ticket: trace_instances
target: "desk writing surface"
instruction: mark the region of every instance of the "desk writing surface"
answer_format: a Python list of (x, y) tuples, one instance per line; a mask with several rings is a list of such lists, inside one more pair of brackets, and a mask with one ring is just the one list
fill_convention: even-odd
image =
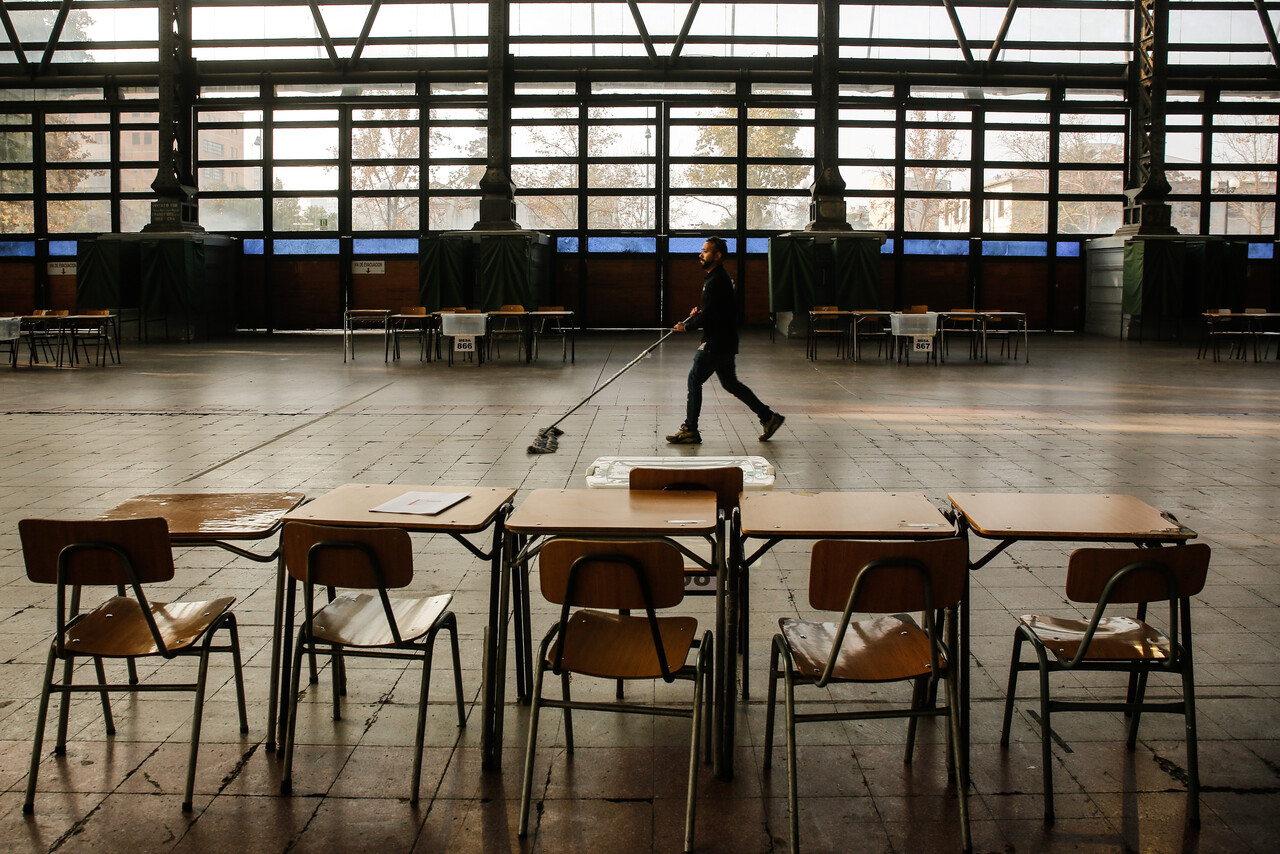
[(828, 537), (866, 537), (890, 539), (917, 539), (950, 537), (955, 535), (955, 528), (930, 501), (918, 493), (795, 492), (774, 490), (769, 492), (743, 494), (741, 500), (741, 529), (744, 536), (763, 538), (774, 537), (813, 539)]
[(952, 493), (947, 498), (964, 516), (975, 533), (990, 538), (1120, 541), (1129, 540), (1187, 540), (1197, 536), (1196, 532), (1162, 515), (1159, 510), (1132, 496), (1106, 494), (1010, 493)]
[(577, 489), (564, 490), (541, 489), (533, 491), (517, 506), (507, 521), (507, 530), (519, 534), (601, 535), (638, 536), (695, 534), (714, 534), (717, 526), (717, 509), (715, 493), (707, 491), (614, 490)]
[(151, 494), (132, 498), (101, 515), (100, 519), (114, 520), (159, 517), (167, 519), (171, 539), (177, 540), (216, 537), (220, 539), (261, 539), (273, 532), (286, 514), (303, 502), (305, 495), (299, 492), (282, 492), (260, 493), (245, 492), (241, 493), (201, 493)]
[[(321, 524), (400, 528), (408, 530), (450, 532), (478, 532), (489, 526), (500, 508), (515, 496), (516, 488), (421, 485), (345, 484), (289, 513), (285, 521), (303, 521)], [(467, 492), (468, 498), (434, 516), (373, 512), (373, 508), (411, 491), (426, 492)]]

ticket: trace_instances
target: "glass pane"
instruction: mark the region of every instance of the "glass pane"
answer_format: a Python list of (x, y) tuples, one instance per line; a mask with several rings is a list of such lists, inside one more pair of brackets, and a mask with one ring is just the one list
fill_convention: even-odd
[(511, 168), (511, 178), (518, 188), (547, 189), (572, 189), (578, 186), (578, 170), (575, 164), (536, 164), (513, 164)]
[(904, 171), (904, 190), (928, 192), (962, 192), (969, 190), (969, 169), (929, 166), (907, 166)]
[(893, 128), (846, 128), (839, 129), (839, 149), (842, 158), (860, 158), (891, 160), (895, 157), (895, 146), (896, 136)]
[(1001, 130), (997, 131), (987, 131), (983, 134), (986, 160), (1018, 161), (1042, 163), (1048, 161), (1050, 148), (1050, 136), (1048, 131), (1028, 130)]
[(33, 192), (33, 174), (30, 170), (16, 169), (0, 170), (0, 194), (24, 194)]
[(1274, 235), (1274, 224), (1275, 206), (1273, 202), (1235, 200), (1225, 202), (1215, 201), (1210, 204), (1210, 226), (1209, 230), (1211, 234), (1226, 234), (1268, 236)]
[(736, 228), (737, 202), (734, 196), (672, 196), (669, 200), (669, 217), (670, 227), (675, 230), (686, 230), (693, 229), (704, 231), (731, 232)]
[(158, 131), (153, 129), (142, 130), (124, 130), (120, 134), (120, 161), (156, 161), (158, 157)]
[[(1217, 131), (1212, 134), (1212, 158), (1217, 163), (1223, 163), (1253, 165), (1277, 165), (1277, 135), (1273, 130), (1253, 132), (1249, 128), (1227, 132)], [(1241, 120), (1250, 119), (1257, 120), (1260, 124), (1265, 120), (1274, 121), (1276, 117), (1242, 117)]]
[(809, 220), (809, 196), (773, 196), (749, 195), (746, 200), (747, 208), (747, 229), (789, 230), (802, 229)]
[(814, 170), (810, 165), (765, 165), (749, 163), (747, 167), (747, 188), (752, 189), (808, 189), (813, 182)]
[(111, 202), (107, 199), (49, 199), (47, 205), (48, 232), (57, 234), (103, 232), (111, 232)]
[(1118, 195), (1123, 192), (1124, 178), (1122, 171), (1118, 170), (1110, 171), (1096, 170), (1074, 171), (1063, 170), (1060, 174), (1058, 192), (1063, 195), (1072, 194), (1097, 194)]
[(669, 186), (677, 188), (699, 188), (720, 187), (727, 188), (737, 186), (737, 167), (733, 164), (699, 163), (684, 165), (674, 165), (670, 166)]
[(1123, 163), (1124, 137), (1122, 132), (1069, 132), (1065, 131), (1060, 134), (1060, 143), (1059, 160), (1065, 163), (1094, 163), (1119, 164)]
[(578, 198), (573, 195), (531, 195), (516, 197), (517, 213), (516, 217), (523, 227), (530, 229), (557, 230), (573, 230), (577, 228)]
[(418, 231), (420, 200), (415, 196), (357, 197), (352, 198), (352, 222), (354, 231)]
[(1200, 226), (1199, 221), (1201, 206), (1199, 202), (1182, 201), (1170, 200), (1172, 224), (1181, 234), (1200, 234)]
[(941, 128), (928, 128), (916, 126), (908, 126), (906, 130), (906, 156), (908, 160), (949, 160), (968, 159), (971, 155), (971, 131), (967, 129), (947, 127)]
[(588, 165), (588, 187), (593, 188), (649, 188), (653, 186), (654, 166), (647, 164), (628, 164), (606, 163)]
[(587, 229), (631, 230), (636, 229), (652, 229), (654, 225), (654, 205), (653, 198), (649, 196), (589, 196), (587, 200)]
[(197, 136), (198, 151), (196, 156), (200, 160), (239, 160), (243, 159), (260, 160), (262, 131), (256, 128), (215, 127), (199, 130)]
[[(236, 167), (212, 167), (199, 169), (197, 177), (199, 191), (204, 192), (226, 190), (235, 191), (262, 190), (262, 169), (258, 167)], [(203, 213), (203, 200), (200, 208)]]
[(943, 232), (963, 232), (969, 230), (969, 205), (967, 200), (939, 198), (912, 198), (904, 200), (905, 224), (906, 231)]
[[(421, 114), (419, 108), (401, 107), (368, 107), (353, 111), (352, 118), (353, 122), (364, 122), (371, 121), (403, 123), (418, 123)], [(412, 90), (408, 94), (413, 95)]]
[(46, 174), (46, 191), (50, 193), (110, 193), (110, 174), (108, 169), (49, 169)]
[(338, 130), (335, 126), (322, 128), (277, 128), (273, 130), (273, 142), (276, 159), (292, 159), (333, 160), (337, 158), (338, 144)]
[(1175, 166), (1185, 163), (1193, 164), (1201, 162), (1201, 148), (1202, 134), (1198, 133), (1166, 133), (1166, 165)]
[(814, 130), (812, 126), (748, 126), (747, 131), (747, 157), (752, 158), (812, 158), (814, 149)]
[[(576, 157), (578, 153), (577, 127), (573, 125), (545, 125), (543, 126), (514, 126), (511, 130), (511, 152), (513, 157)], [(451, 134), (454, 129), (450, 128), (446, 132)]]
[(479, 199), (475, 196), (453, 196), (451, 197), (434, 197), (429, 200), (429, 220), (428, 229), (433, 230), (469, 230), (478, 220)]
[(469, 165), (432, 166), (428, 168), (429, 187), (435, 189), (476, 189), (485, 171), (485, 166), (477, 164)]
[(286, 198), (273, 200), (273, 228), (278, 231), (333, 231), (337, 229), (337, 199), (332, 197), (313, 197), (311, 198)]
[(357, 126), (352, 128), (352, 157), (356, 160), (391, 159), (416, 159), (419, 155), (419, 130), (417, 126), (404, 126), (376, 127)]
[(198, 115), (198, 120), (203, 123), (220, 123), (261, 122), (263, 117), (262, 110), (220, 110), (218, 111), (201, 111)]
[(53, 163), (70, 162), (106, 162), (110, 160), (109, 131), (57, 131), (45, 132), (46, 160)]
[(417, 190), (419, 186), (419, 168), (417, 164), (410, 165), (386, 163), (373, 166), (353, 166), (351, 170), (351, 184), (353, 189), (360, 190)]
[(241, 198), (233, 199), (204, 197), (200, 200), (199, 207), (200, 222), (207, 230), (215, 232), (260, 231), (264, 228), (263, 201), (257, 198)]
[(983, 221), (982, 230), (986, 233), (1045, 233), (1047, 229), (1048, 202), (1026, 199), (986, 199), (983, 204)]
[[(1201, 179), (1202, 173), (1198, 170), (1171, 170), (1166, 172), (1166, 177), (1171, 186), (1171, 192), (1176, 195), (1194, 194), (1200, 192)], [(1182, 231), (1183, 234), (1194, 233)]]
[(301, 167), (278, 167), (273, 170), (273, 189), (294, 191), (303, 190), (338, 190), (338, 176), (336, 167), (316, 166), (305, 166)]
[(429, 130), (428, 153), (431, 159), (459, 158), (483, 158), (487, 156), (487, 140), (486, 131), (483, 127), (465, 126), (435, 126)]
[(120, 226), (122, 232), (138, 232), (151, 222), (151, 199), (121, 199), (120, 204)]
[(19, 233), (34, 233), (34, 220), (33, 201), (27, 200), (12, 201), (8, 200), (0, 200), (0, 233), (12, 234)]
[(990, 193), (1006, 194), (1013, 193), (1047, 193), (1049, 189), (1049, 174), (1047, 170), (1027, 169), (985, 169), (983, 189)]
[(887, 231), (893, 229), (895, 206), (893, 198), (849, 198), (847, 202), (846, 214), (848, 222), (857, 230), (874, 230)]
[(675, 157), (735, 157), (737, 153), (737, 134), (736, 127), (731, 125), (705, 125), (700, 127), (682, 126), (673, 126), (669, 128), (670, 152)]
[(895, 183), (895, 175), (892, 167), (864, 166), (858, 166), (842, 165), (839, 170), (846, 183), (846, 190), (893, 190)]
[(136, 192), (150, 192), (152, 184), (157, 176), (157, 170), (153, 168), (123, 168), (119, 170), (120, 176), (120, 190), (125, 193)]
[(1058, 206), (1058, 234), (1113, 234), (1123, 221), (1123, 204), (1119, 202), (1059, 201)]
[(587, 130), (588, 138), (588, 157), (649, 157), (653, 151), (653, 127), (646, 125), (590, 125)]

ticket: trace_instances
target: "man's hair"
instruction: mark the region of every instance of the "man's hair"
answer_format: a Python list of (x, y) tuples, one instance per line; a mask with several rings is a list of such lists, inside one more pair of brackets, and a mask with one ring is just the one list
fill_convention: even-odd
[(725, 256), (728, 254), (727, 244), (724, 239), (714, 236), (707, 238), (705, 242), (712, 245), (713, 251)]

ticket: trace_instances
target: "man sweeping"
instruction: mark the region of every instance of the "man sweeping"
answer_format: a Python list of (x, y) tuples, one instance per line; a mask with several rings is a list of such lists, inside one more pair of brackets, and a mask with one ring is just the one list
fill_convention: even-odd
[(737, 378), (735, 362), (738, 349), (737, 308), (733, 281), (722, 264), (728, 250), (725, 241), (718, 237), (709, 237), (704, 244), (699, 257), (705, 273), (700, 307), (694, 310), (688, 320), (675, 324), (673, 331), (703, 329), (703, 336), (688, 376), (688, 394), (685, 421), (677, 432), (666, 437), (670, 444), (700, 444), (702, 440), (698, 428), (702, 399), (702, 386), (714, 373), (724, 389), (747, 405), (762, 423), (759, 441), (768, 441), (784, 423), (785, 418), (761, 402), (751, 389)]

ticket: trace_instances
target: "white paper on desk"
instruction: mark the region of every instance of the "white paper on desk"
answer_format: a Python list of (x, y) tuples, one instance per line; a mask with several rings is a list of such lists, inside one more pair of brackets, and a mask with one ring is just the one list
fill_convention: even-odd
[(378, 512), (421, 515), (436, 515), (467, 498), (470, 494), (466, 492), (424, 492), (412, 491), (403, 494), (372, 509), (372, 512)]

